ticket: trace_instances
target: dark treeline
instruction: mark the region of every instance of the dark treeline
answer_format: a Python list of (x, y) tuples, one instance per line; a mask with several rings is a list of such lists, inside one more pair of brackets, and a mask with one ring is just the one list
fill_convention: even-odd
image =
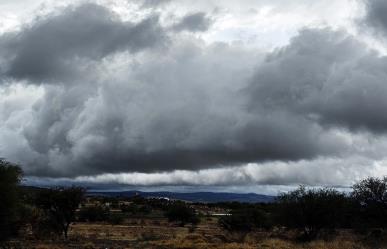
[(275, 203), (265, 204), (256, 204), (224, 203), (223, 206), (231, 208), (231, 216), (224, 217), (219, 220), (219, 224), (224, 228), (230, 231), (250, 231), (254, 229), (270, 229), (274, 227), (289, 229), (293, 229), (299, 232), (299, 238), (303, 240), (311, 240), (316, 238), (323, 233), (326, 234), (332, 233), (337, 229), (352, 229), (356, 232), (363, 233), (373, 233), (377, 236), (387, 225), (387, 178), (380, 179), (371, 177), (363, 180), (353, 185), (352, 192), (346, 194), (330, 188), (308, 189), (302, 186), (295, 190), (287, 193), (284, 193), (277, 197)]
[(180, 201), (171, 201), (163, 199), (148, 199), (136, 196), (130, 198), (118, 197), (85, 197), (85, 189), (77, 187), (44, 189), (29, 187), (19, 187), (23, 176), (20, 167), (0, 159), (0, 235), (0, 243), (16, 237), (27, 230), (34, 236), (47, 238), (55, 236), (67, 239), (71, 224), (76, 221), (83, 222), (107, 222), (111, 224), (120, 224), (127, 218), (137, 218), (161, 215), (177, 226), (184, 226), (190, 223), (190, 229), (194, 229), (203, 217), (210, 215), (208, 211), (221, 210), (226, 211), (227, 215), (221, 216), (218, 220), (219, 226), (230, 233), (246, 234), (255, 230), (288, 230), (295, 231), (299, 239), (304, 241), (316, 239), (325, 234), (332, 234), (339, 229), (349, 229), (358, 233), (382, 234), (387, 225), (387, 178), (368, 178), (357, 183), (352, 188), (352, 193), (343, 193), (329, 188), (309, 189), (302, 186), (295, 190), (279, 195), (274, 203), (261, 203), (253, 204), (236, 202), (207, 204), (201, 203), (188, 203)]

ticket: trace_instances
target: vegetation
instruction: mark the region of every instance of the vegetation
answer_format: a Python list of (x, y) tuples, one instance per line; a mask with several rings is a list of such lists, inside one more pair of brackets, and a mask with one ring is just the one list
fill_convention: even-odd
[(63, 188), (47, 189), (41, 190), (37, 197), (36, 205), (44, 211), (49, 222), (50, 226), (52, 226), (54, 230), (59, 232), (63, 234), (67, 240), (68, 235), (68, 231), (71, 224), (75, 219), (75, 213), (77, 209), (80, 205), (84, 196), (84, 189), (77, 187), (72, 187), (70, 188)]
[(190, 223), (193, 225), (197, 225), (198, 224), (200, 220), (196, 214), (194, 209), (188, 206), (181, 202), (175, 202), (177, 203), (173, 203), (170, 205), (165, 213), (165, 215), (171, 223), (172, 222), (179, 222), (180, 226), (184, 226), (185, 224)]
[(358, 222), (361, 226), (369, 228), (387, 228), (387, 177), (380, 179), (371, 177), (361, 181), (353, 186), (352, 196), (355, 200), (357, 213), (356, 216)]
[(302, 231), (302, 238), (305, 240), (310, 240), (315, 238), (322, 229), (327, 229), (332, 230), (341, 226), (344, 224), (345, 213), (348, 206), (348, 202), (347, 198), (344, 194), (332, 189), (310, 189), (308, 190), (303, 186), (298, 189), (281, 195), (277, 198), (277, 222), (285, 227), (297, 229)]
[(21, 180), (22, 176), (22, 172), (20, 168), (16, 165), (8, 162), (4, 160), (0, 159), (0, 191), (1, 195), (0, 200), (0, 242), (6, 240), (10, 237), (16, 234), (19, 223), (18, 211), (20, 210), (20, 204), (18, 186)]
[(228, 216), (222, 216), (219, 220), (219, 225), (228, 231), (233, 232), (249, 232), (255, 229), (269, 229), (272, 225), (269, 214), (263, 210), (259, 208), (253, 208), (243, 208), (232, 210)]
[(105, 221), (109, 219), (110, 211), (108, 207), (105, 207), (101, 205), (94, 205), (96, 206), (92, 206), (82, 207), (80, 210), (78, 214), (78, 220), (84, 222), (98, 222)]

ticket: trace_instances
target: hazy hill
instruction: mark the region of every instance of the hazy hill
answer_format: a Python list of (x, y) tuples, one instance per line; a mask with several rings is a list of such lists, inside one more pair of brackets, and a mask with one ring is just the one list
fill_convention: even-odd
[(234, 202), (232, 201), (241, 202), (254, 203), (271, 202), (274, 200), (274, 196), (263, 195), (252, 193), (242, 194), (244, 193), (228, 193), (206, 192), (185, 193), (167, 192), (152, 192), (130, 191), (125, 191), (119, 192), (111, 191), (107, 192), (103, 191), (91, 191), (87, 193), (90, 195), (97, 195), (113, 197), (131, 197), (137, 195), (147, 198), (151, 197), (160, 198), (166, 198), (186, 201), (195, 202), (215, 203), (216, 202)]

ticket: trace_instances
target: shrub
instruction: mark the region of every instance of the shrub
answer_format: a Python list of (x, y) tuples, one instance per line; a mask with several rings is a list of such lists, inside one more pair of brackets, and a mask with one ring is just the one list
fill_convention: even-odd
[(19, 184), (21, 180), (22, 176), (22, 170), (16, 165), (1, 159), (0, 160), (0, 190), (1, 194), (0, 209), (0, 242), (7, 240), (10, 236), (16, 235), (18, 228), (18, 211), (20, 210), (19, 191)]
[(87, 222), (107, 221), (109, 218), (109, 212), (110, 212), (109, 208), (98, 205), (96, 206), (90, 206), (81, 208), (81, 209), (78, 214), (78, 217), (79, 221), (84, 221), (82, 222), (89, 221)]
[(315, 238), (321, 229), (334, 229), (342, 224), (347, 206), (348, 200), (344, 194), (332, 189), (311, 189), (307, 190), (303, 186), (298, 189), (279, 196), (277, 200), (277, 204), (278, 208), (277, 213), (278, 222), (286, 227), (300, 229), (303, 233), (302, 239), (306, 240), (310, 240)]
[(182, 226), (186, 225), (184, 224), (190, 223), (193, 225), (199, 224), (200, 220), (196, 214), (195, 210), (193, 208), (189, 207), (183, 203), (179, 202), (170, 205), (165, 213), (166, 218), (167, 217), (170, 222), (179, 222), (181, 227)]
[(120, 206), (122, 212), (127, 213), (129, 213), (133, 215), (140, 214), (145, 215), (151, 213), (152, 209), (149, 205), (139, 205), (132, 203), (130, 204), (124, 204)]
[(123, 223), (125, 219), (125, 216), (123, 214), (117, 213), (110, 213), (108, 220), (109, 223), (113, 225), (119, 225)]
[(354, 184), (353, 189), (352, 196), (357, 205), (357, 216), (362, 227), (373, 228), (387, 228), (387, 178), (380, 179), (371, 177)]
[(34, 237), (40, 239), (50, 237), (57, 236), (61, 234), (61, 229), (59, 225), (55, 222), (54, 223), (54, 219), (43, 210), (35, 207), (30, 207), (28, 210), (29, 214), (28, 221), (26, 221), (30, 224), (31, 230), (31, 231)]
[(254, 229), (260, 228), (269, 229), (271, 226), (271, 222), (270, 218), (268, 214), (262, 210), (255, 208), (247, 208), (243, 209), (237, 209), (232, 211), (229, 216), (224, 216), (220, 218), (218, 222), (220, 226), (228, 231), (233, 232), (248, 232)]
[(83, 188), (75, 187), (65, 188), (45, 189), (40, 192), (37, 197), (36, 204), (40, 208), (45, 212), (46, 216), (54, 226), (59, 228), (60, 233), (62, 233), (67, 240), (68, 235), (68, 231), (71, 224), (75, 219), (75, 213), (83, 198), (85, 190)]

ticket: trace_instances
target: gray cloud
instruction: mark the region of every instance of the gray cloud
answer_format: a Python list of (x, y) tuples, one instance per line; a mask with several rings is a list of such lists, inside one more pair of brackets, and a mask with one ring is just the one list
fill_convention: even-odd
[[(111, 10), (99, 5), (90, 3), (72, 7), (68, 7), (56, 15), (54, 14), (40, 18), (15, 33), (3, 34), (0, 38), (0, 44), (4, 60), (3, 73), (8, 76), (16, 78), (24, 78), (40, 82), (40, 81), (61, 80), (69, 78), (73, 80), (81, 64), (87, 65), (88, 60), (99, 60), (110, 54), (121, 51), (137, 52), (144, 49), (162, 45), (166, 37), (158, 22), (157, 16), (150, 16), (138, 23), (123, 22)], [(74, 60), (80, 61), (74, 64)]]
[[(74, 184), (82, 184), (88, 186), (116, 188), (122, 186), (148, 187), (151, 186), (195, 186), (190, 190), (197, 191), (205, 186), (218, 187), (220, 190), (232, 186), (240, 190), (247, 187), (266, 186), (297, 186), (301, 184), (306, 184), (310, 186), (332, 186), (345, 188), (351, 186), (357, 181), (369, 176), (380, 176), (381, 171), (378, 165), (381, 161), (377, 163), (373, 160), (366, 157), (356, 156), (346, 158), (325, 158), (323, 157), (312, 160), (302, 160), (295, 162), (286, 162), (276, 161), (259, 164), (250, 164), (239, 167), (227, 167), (212, 169), (205, 169), (196, 171), (176, 170), (170, 172), (146, 173), (124, 173), (114, 174), (108, 173), (92, 176), (81, 176), (73, 178), (43, 178), (29, 177), (27, 181), (35, 181), (40, 185), (63, 184), (69, 185)], [(386, 166), (383, 171), (386, 172), (387, 168)]]
[[(52, 167), (41, 166), (39, 171), (34, 170), (31, 174), (44, 175), (62, 175), (93, 174), (105, 172), (152, 172), (185, 169), (190, 170), (256, 161), (279, 160), (295, 160), (333, 153), (339, 144), (323, 137), (323, 130), (317, 126), (303, 120), (295, 119), (291, 115), (281, 112), (271, 114), (264, 112), (257, 115), (244, 111), (244, 93), (239, 90), (247, 82), (248, 74), (257, 59), (251, 56), (251, 51), (220, 44), (209, 48), (203, 47), (184, 41), (155, 60), (143, 61), (140, 67), (123, 67), (122, 71), (106, 80), (63, 87), (56, 86), (46, 87), (45, 97), (35, 104), (31, 122), (25, 126), (23, 134), (32, 150), (45, 157), (42, 165), (51, 165)], [(240, 60), (240, 64), (230, 63), (236, 59)], [(231, 84), (237, 79), (241, 84)], [(219, 58), (225, 64), (218, 64)]]
[(364, 0), (365, 5), (366, 9), (366, 15), (364, 21), (368, 26), (373, 28), (376, 32), (382, 35), (387, 35), (387, 18), (386, 14), (387, 10), (387, 2), (383, 0)]
[[(270, 55), (260, 64), (251, 50), (222, 44), (208, 46), (185, 40), (175, 40), (173, 47), (160, 54), (150, 53), (149, 57), (135, 56), (129, 62), (125, 62), (119, 57), (106, 61), (103, 71), (95, 70), (88, 76), (75, 84), (64, 86), (45, 86), (45, 95), (33, 106), (31, 119), (23, 127), (23, 134), (33, 155), (35, 167), (26, 169), (29, 175), (68, 176), (98, 174), (106, 172), (148, 172), (171, 171), (177, 169), (195, 170), (230, 165), (278, 160), (293, 161), (332, 155), (340, 156), (348, 150), (345, 139), (331, 131), (337, 127), (352, 128), (363, 127), (372, 131), (383, 115), (375, 115), (366, 120), (363, 116), (357, 119), (348, 119), (347, 108), (337, 114), (331, 110), (342, 110), (336, 105), (321, 104), (321, 100), (333, 98), (330, 103), (344, 99), (327, 93), (351, 90), (353, 85), (345, 84), (348, 70), (360, 72), (357, 68), (362, 58), (367, 58), (375, 63), (381, 60), (347, 35), (326, 30), (306, 30), (293, 40), (290, 45)], [(353, 113), (361, 106), (354, 102), (347, 105)], [(364, 100), (381, 104), (381, 100), (373, 97)], [(119, 70), (115, 69), (114, 74), (105, 73), (114, 69), (116, 65), (120, 65)]]
[[(38, 91), (33, 102), (19, 104), (20, 100), (7, 99), (1, 104), (0, 117), (0, 154), (14, 161), (20, 162), (28, 175), (62, 177), (88, 176), (115, 172), (116, 181), (120, 181), (120, 173), (127, 172), (151, 173), (162, 178), (153, 180), (149, 184), (190, 184), (186, 177), (197, 174), (198, 179), (208, 173), (207, 183), (220, 176), (213, 184), (239, 183), (261, 183), (274, 184), (319, 181), (329, 181), (322, 172), (325, 164), (319, 161), (321, 178), (315, 178), (316, 167), (306, 170), (306, 166), (295, 168), (304, 171), (302, 179), (291, 173), (281, 174), (287, 166), (297, 164), (306, 165), (322, 158), (350, 158), (352, 154), (361, 154), (365, 157), (382, 160), (386, 146), (369, 142), (387, 130), (387, 119), (383, 111), (387, 108), (385, 80), (386, 59), (344, 32), (337, 32), (327, 29), (306, 29), (292, 39), (288, 45), (268, 54), (264, 54), (239, 44), (230, 45), (221, 43), (208, 44), (188, 33), (171, 32), (167, 35), (152, 12), (138, 23), (123, 22), (106, 8), (94, 4), (65, 9), (62, 13), (38, 20), (18, 32), (1, 36), (0, 46), (6, 56), (2, 63), (5, 68), (1, 94), (8, 96), (16, 82), (23, 78), (22, 89)], [(237, 167), (253, 161), (280, 171), (275, 174), (268, 169), (261, 169), (253, 174), (241, 169), (240, 178), (232, 178)], [(199, 21), (182, 21), (180, 30), (207, 30), (200, 27), (205, 14), (199, 13)], [(167, 175), (177, 170), (188, 170), (187, 174)], [(231, 170), (205, 170), (234, 165)], [(352, 168), (351, 175), (355, 175), (360, 166)], [(148, 49), (163, 45), (164, 49), (154, 50)], [(58, 84), (45, 84), (53, 79)], [(44, 81), (38, 86), (31, 83)], [(357, 143), (356, 136), (363, 136)]]
[(143, 2), (142, 6), (145, 7), (149, 8), (150, 7), (156, 7), (167, 4), (168, 3), (172, 1), (170, 0), (144, 0), (141, 2)]
[[(333, 186), (350, 186), (356, 181), (370, 175), (378, 176), (379, 172), (371, 159), (355, 156), (350, 158), (318, 158), (311, 160), (302, 160), (295, 162), (286, 162), (276, 161), (259, 164), (250, 164), (240, 167), (232, 167), (191, 171), (177, 170), (177, 171), (149, 174), (139, 173), (117, 174), (102, 174), (97, 176), (87, 177), (80, 177), (74, 178), (75, 181), (88, 183), (117, 183), (135, 186), (169, 185), (218, 186), (222, 186), (231, 185), (235, 186), (260, 184), (261, 185), (293, 185), (306, 184), (312, 186), (326, 185)], [(347, 165), (349, 161), (351, 165)]]
[(211, 25), (212, 24), (212, 20), (203, 12), (196, 12), (198, 13), (194, 13), (188, 14), (181, 19), (180, 22), (176, 23), (172, 28), (176, 31), (183, 31), (200, 32), (207, 31)]
[(374, 132), (387, 132), (387, 116), (384, 111), (387, 107), (387, 102), (385, 97), (387, 93), (387, 88), (386, 84), (387, 74), (383, 69), (387, 64), (387, 59), (368, 49), (361, 43), (357, 41), (352, 37), (342, 32), (332, 32), (328, 30), (303, 30), (299, 36), (293, 39), (290, 45), (270, 55), (267, 60), (257, 71), (248, 89), (251, 94), (250, 107), (254, 110), (266, 110), (291, 112), (293, 116), (305, 119), (314, 120), (322, 125), (338, 126), (358, 131), (367, 130)]

